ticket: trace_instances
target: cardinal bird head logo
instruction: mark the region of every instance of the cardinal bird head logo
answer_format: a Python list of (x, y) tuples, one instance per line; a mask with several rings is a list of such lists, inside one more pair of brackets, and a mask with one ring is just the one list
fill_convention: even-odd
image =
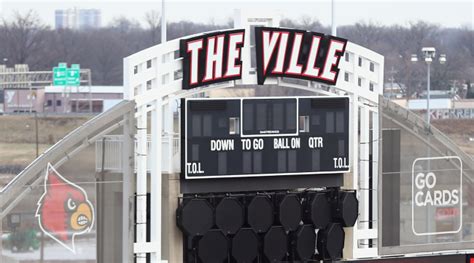
[(43, 194), (38, 202), (38, 207), (35, 215), (38, 219), (39, 225), (42, 231), (47, 235), (74, 253), (76, 253), (74, 241), (75, 237), (90, 231), (92, 229), (94, 221), (94, 209), (91, 202), (90, 202), (84, 189), (66, 179), (57, 172), (51, 164), (48, 164), (45, 179)]

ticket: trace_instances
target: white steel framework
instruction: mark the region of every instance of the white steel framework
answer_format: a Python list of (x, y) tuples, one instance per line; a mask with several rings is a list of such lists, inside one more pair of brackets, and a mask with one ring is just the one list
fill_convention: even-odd
[[(159, 262), (163, 260), (162, 245), (168, 241), (162, 231), (162, 179), (164, 174), (179, 173), (180, 167), (175, 165), (175, 158), (179, 158), (179, 154), (175, 154), (171, 143), (166, 143), (168, 149), (162, 148), (164, 142), (171, 142), (176, 136), (173, 126), (173, 106), (178, 99), (217, 89), (230, 88), (241, 85), (257, 85), (255, 70), (251, 64), (250, 30), (255, 26), (270, 26), (275, 27), (279, 25), (279, 17), (273, 14), (267, 15), (237, 12), (235, 16), (234, 27), (246, 29), (245, 43), (242, 52), (242, 76), (240, 80), (225, 82), (191, 90), (182, 90), (182, 60), (178, 57), (180, 38), (141, 51), (124, 59), (124, 75), (125, 99), (134, 100), (136, 104), (137, 137), (135, 159), (136, 157), (137, 232), (134, 250), (138, 262), (145, 262), (145, 253), (150, 253), (152, 262)], [(281, 78), (268, 78), (265, 83), (308, 91), (327, 96), (336, 96), (345, 95), (351, 98), (351, 108), (350, 146), (351, 173), (345, 174), (344, 187), (357, 190), (360, 215), (354, 228), (346, 230), (344, 258), (354, 258), (377, 257), (377, 195), (376, 187), (379, 170), (379, 115), (378, 106), (383, 87), (383, 71), (384, 61), (383, 56), (348, 41), (345, 57), (341, 59), (339, 79), (336, 86), (327, 86), (307, 81), (290, 82)], [(146, 221), (146, 196), (149, 189), (151, 196), (151, 221)], [(146, 241), (146, 224), (151, 226), (150, 242)], [(372, 166), (372, 183), (369, 185), (369, 166)], [(369, 194), (373, 194), (373, 203), (369, 204)], [(147, 127), (151, 127), (151, 135), (147, 134)], [(147, 143), (150, 137), (151, 143)]]

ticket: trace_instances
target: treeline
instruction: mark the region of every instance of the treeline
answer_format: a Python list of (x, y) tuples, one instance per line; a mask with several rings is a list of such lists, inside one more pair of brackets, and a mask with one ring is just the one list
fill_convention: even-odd
[[(122, 81), (122, 58), (143, 49), (161, 42), (160, 25), (160, 14), (156, 11), (150, 11), (141, 18), (143, 26), (137, 21), (121, 17), (114, 20), (107, 26), (99, 29), (85, 30), (56, 30), (44, 25), (35, 13), (31, 11), (26, 13), (16, 13), (9, 19), (4, 19), (0, 25), (0, 58), (7, 58), (8, 65), (23, 63), (29, 64), (31, 70), (48, 70), (59, 62), (78, 63), (84, 68), (92, 68), (92, 80), (95, 85), (120, 85)], [(445, 28), (439, 25), (418, 21), (402, 25), (384, 26), (380, 24), (362, 22), (351, 25), (338, 27), (338, 35), (384, 55), (385, 59), (385, 82), (393, 78), (394, 83), (402, 84), (408, 88), (407, 93), (412, 94), (425, 89), (426, 81), (426, 64), (421, 62), (413, 63), (409, 60), (412, 54), (417, 54), (421, 59), (421, 48), (425, 46), (437, 47), (437, 54), (447, 54), (447, 62), (443, 66), (437, 62), (432, 63), (432, 89), (447, 89), (469, 83), (474, 80), (474, 31), (468, 28)], [(232, 22), (225, 24), (204, 24), (185, 21), (167, 23), (167, 31), (169, 40), (196, 33), (233, 27)], [(304, 17), (297, 21), (284, 19), (280, 25), (287, 27), (311, 30), (330, 34), (330, 28), (309, 17)]]

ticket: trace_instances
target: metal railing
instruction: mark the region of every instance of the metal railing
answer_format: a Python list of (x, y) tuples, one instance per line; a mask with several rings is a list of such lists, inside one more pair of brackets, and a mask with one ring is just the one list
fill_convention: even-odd
[(44, 152), (17, 175), (5, 186), (0, 191), (0, 220), (20, 201), (37, 185), (43, 180), (44, 171), (48, 163), (50, 163), (57, 167), (59, 166), (93, 143), (104, 134), (107, 134), (122, 125), (120, 121), (125, 115), (129, 114), (134, 110), (135, 106), (134, 102), (128, 101), (123, 101), (116, 105), (110, 110), (94, 117), (71, 132)]
[[(123, 140), (121, 135), (106, 135), (95, 141), (96, 163), (96, 171), (99, 172), (103, 171), (116, 172), (122, 172), (122, 158), (121, 160), (122, 144)], [(174, 135), (164, 135), (162, 138), (162, 170), (166, 172), (179, 172), (180, 168), (179, 162), (180, 160), (180, 141), (178, 135), (172, 134)], [(168, 156), (168, 149), (170, 140), (172, 141), (173, 163), (171, 167), (167, 160)], [(151, 156), (151, 137), (148, 135), (147, 146), (147, 156)], [(152, 160), (147, 157), (147, 162), (148, 172), (150, 168)], [(137, 141), (135, 141), (135, 150), (137, 147)], [(136, 167), (136, 159), (134, 167)]]

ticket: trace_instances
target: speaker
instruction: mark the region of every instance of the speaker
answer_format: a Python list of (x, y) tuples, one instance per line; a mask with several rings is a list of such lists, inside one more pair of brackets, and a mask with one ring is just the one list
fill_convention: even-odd
[(288, 252), (288, 239), (284, 229), (282, 226), (272, 226), (264, 236), (264, 254), (267, 259), (271, 262), (282, 262), (286, 256)]
[(307, 204), (307, 217), (309, 218), (309, 222), (313, 224), (316, 229), (323, 229), (328, 225), (332, 218), (331, 213), (331, 206), (328, 199), (328, 193), (323, 191), (318, 192), (309, 192), (308, 195), (309, 202)]
[(305, 261), (309, 260), (313, 258), (315, 254), (316, 242), (316, 235), (315, 228), (310, 224), (306, 224), (300, 226), (296, 232), (295, 241), (295, 249), (298, 257), (301, 261)]
[(299, 199), (296, 194), (289, 194), (284, 196), (280, 203), (279, 208), (279, 221), (286, 231), (295, 231), (299, 226), (302, 220), (302, 207)]
[(334, 221), (342, 224), (343, 227), (353, 227), (358, 217), (358, 202), (355, 191), (339, 190), (337, 194), (337, 201), (333, 205), (333, 209)]
[(253, 230), (257, 233), (263, 233), (267, 231), (273, 223), (274, 220), (273, 207), (272, 203), (269, 197), (260, 195), (257, 195), (252, 199), (247, 208), (247, 217), (248, 223)]
[(320, 259), (325, 260), (336, 260), (342, 258), (342, 252), (344, 245), (344, 238), (345, 234), (341, 224), (337, 223), (331, 223), (324, 229), (318, 231), (317, 240), (317, 248)]
[(242, 226), (244, 222), (244, 213), (245, 213), (243, 205), (235, 198), (231, 197), (226, 197), (221, 200), (217, 206), (215, 211), (216, 217), (216, 223), (217, 227), (221, 229), (225, 234), (235, 234)]
[(232, 249), (231, 253), (233, 257), (237, 263), (252, 263), (256, 259), (258, 255), (258, 251), (259, 241), (257, 236), (254, 231), (250, 228), (241, 228), (237, 233), (232, 240)]
[(201, 262), (218, 263), (223, 262), (227, 259), (228, 255), (228, 241), (222, 231), (217, 229), (209, 230), (199, 241), (198, 246), (198, 257), (203, 261)]
[(204, 199), (195, 198), (185, 202), (184, 202), (178, 207), (177, 216), (178, 227), (188, 236), (200, 236), (204, 235), (207, 231), (213, 227), (214, 223), (214, 213), (213, 208), (209, 202)]

